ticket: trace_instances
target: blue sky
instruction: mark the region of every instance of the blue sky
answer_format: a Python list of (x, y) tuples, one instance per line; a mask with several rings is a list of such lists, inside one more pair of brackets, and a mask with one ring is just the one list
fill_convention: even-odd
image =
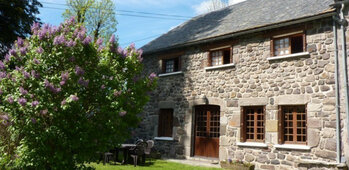
[[(135, 43), (137, 48), (139, 48), (162, 34), (179, 25), (189, 18), (184, 18), (179, 20), (171, 19), (167, 16), (156, 16), (158, 17), (162, 17), (167, 19), (136, 17), (117, 15), (118, 22), (116, 35), (119, 37), (119, 44), (123, 47), (128, 46), (131, 42)], [(191, 17), (195, 16), (203, 12), (206, 8), (205, 4), (209, 0), (114, 0), (116, 6), (116, 10), (123, 10), (144, 12), (186, 16)], [(54, 25), (59, 25), (63, 21), (62, 14), (65, 11), (61, 8), (66, 8), (66, 6), (58, 4), (65, 4), (65, 0), (38, 0), (43, 3), (44, 8), (40, 8), (40, 13), (38, 16), (44, 23), (48, 23)], [(120, 12), (120, 14), (144, 15), (146, 14)], [(230, 2), (237, 2), (243, 0), (230, 0)], [(51, 9), (53, 8), (60, 8), (58, 9)]]

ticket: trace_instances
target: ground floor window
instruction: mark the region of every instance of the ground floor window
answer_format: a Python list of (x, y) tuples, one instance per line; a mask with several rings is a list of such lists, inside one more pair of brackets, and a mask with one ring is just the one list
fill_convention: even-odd
[(282, 144), (306, 144), (307, 140), (307, 131), (306, 106), (304, 105), (300, 105), (298, 106), (279, 106), (279, 143)]
[(264, 142), (265, 134), (265, 107), (261, 106), (250, 106), (246, 107), (242, 107), (241, 114), (241, 142)]
[(172, 137), (173, 121), (173, 109), (160, 109), (159, 115), (158, 126), (158, 137)]

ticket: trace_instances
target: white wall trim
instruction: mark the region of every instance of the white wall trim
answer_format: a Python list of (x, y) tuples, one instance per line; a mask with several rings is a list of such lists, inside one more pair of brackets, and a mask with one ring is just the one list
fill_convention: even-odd
[(227, 64), (216, 66), (205, 67), (205, 69), (206, 71), (211, 70), (219, 69), (224, 68), (234, 67), (236, 65), (233, 63), (229, 63), (231, 64)]
[(167, 141), (173, 141), (175, 140), (171, 137), (154, 137), (154, 140), (158, 140)]
[(308, 52), (300, 52), (302, 53), (297, 53), (288, 55), (278, 56), (268, 57), (267, 60), (269, 61), (283, 59), (298, 57), (305, 56), (310, 56), (310, 53)]
[(165, 73), (157, 75), (160, 77), (163, 77), (175, 75), (183, 74), (183, 72), (181, 71), (176, 71), (178, 72)]
[(246, 147), (254, 147), (263, 148), (267, 148), (268, 146), (268, 145), (264, 143), (252, 142), (237, 142), (237, 146)]
[(301, 145), (287, 144), (280, 144), (282, 145), (277, 144), (273, 146), (278, 149), (283, 149), (298, 150), (311, 150), (311, 147), (305, 145)]

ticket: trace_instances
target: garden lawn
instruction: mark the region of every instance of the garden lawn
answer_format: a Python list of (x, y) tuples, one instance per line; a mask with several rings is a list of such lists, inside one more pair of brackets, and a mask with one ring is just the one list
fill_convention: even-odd
[(197, 166), (192, 166), (178, 163), (170, 162), (162, 160), (152, 160), (151, 164), (149, 160), (147, 160), (146, 164), (135, 167), (134, 166), (130, 164), (126, 165), (119, 165), (121, 164), (111, 165), (109, 164), (103, 165), (103, 163), (98, 163), (100, 164), (94, 163), (93, 163), (89, 165), (93, 167), (97, 170), (138, 170), (136, 169), (143, 170), (220, 170), (220, 168), (201, 167)]

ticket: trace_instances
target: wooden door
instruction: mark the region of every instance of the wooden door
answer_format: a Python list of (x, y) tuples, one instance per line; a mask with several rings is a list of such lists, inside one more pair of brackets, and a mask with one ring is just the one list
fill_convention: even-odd
[(194, 154), (195, 156), (214, 157), (218, 158), (219, 156), (219, 147), (220, 125), (220, 107), (218, 106), (206, 105), (202, 106), (196, 106), (195, 111), (195, 141)]

